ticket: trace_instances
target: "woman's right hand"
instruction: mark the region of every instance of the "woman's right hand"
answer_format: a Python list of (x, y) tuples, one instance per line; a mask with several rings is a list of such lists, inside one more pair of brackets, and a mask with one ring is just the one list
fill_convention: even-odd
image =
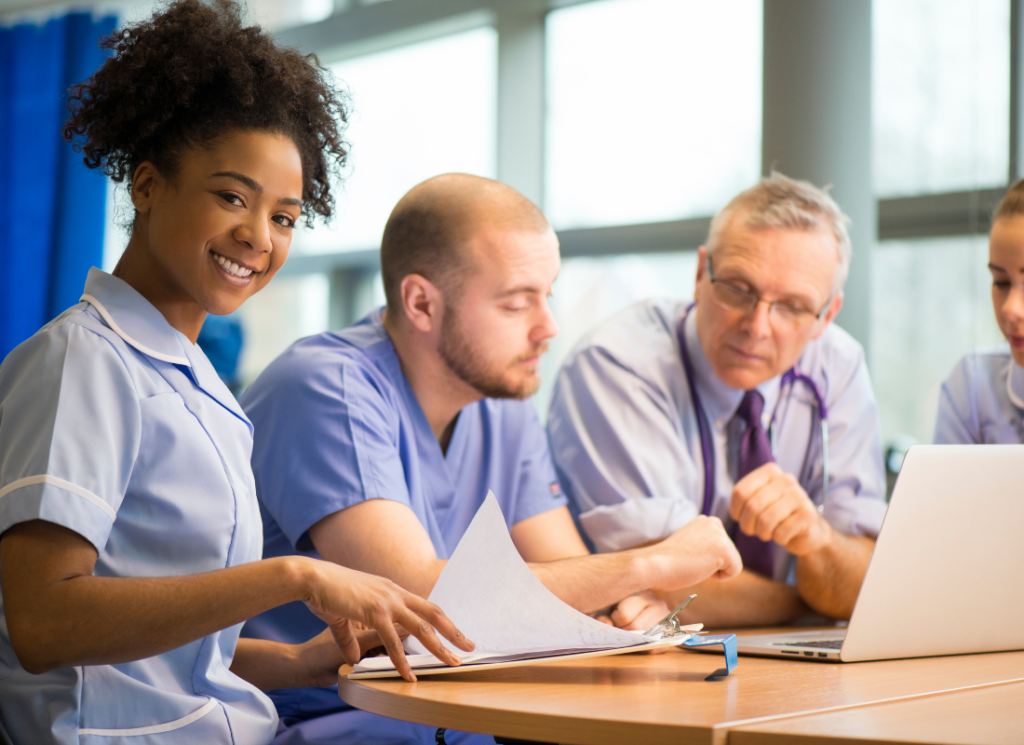
[(440, 634), (464, 651), (472, 651), (475, 645), (463, 635), (437, 605), (402, 588), (390, 580), (354, 570), (329, 562), (310, 559), (305, 602), (312, 612), (327, 623), (344, 658), (351, 664), (358, 662), (362, 653), (360, 639), (350, 621), (356, 621), (375, 631), (397, 670), (406, 681), (415, 682), (416, 678), (406, 658), (397, 624), (414, 636), (433, 654), (446, 664), (454, 666), (461, 664), (460, 658), (443, 646), (437, 634)]

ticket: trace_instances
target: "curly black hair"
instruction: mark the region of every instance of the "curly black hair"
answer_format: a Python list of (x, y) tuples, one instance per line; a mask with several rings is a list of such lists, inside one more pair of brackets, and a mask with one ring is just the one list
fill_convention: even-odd
[(330, 218), (334, 204), (330, 180), (339, 177), (349, 151), (343, 135), (348, 118), (347, 97), (335, 88), (333, 76), (313, 56), (278, 47), (270, 35), (257, 26), (243, 26), (242, 8), (233, 0), (176, 0), (146, 21), (114, 32), (100, 43), (113, 54), (91, 78), (71, 88), (68, 105), (71, 114), (62, 131), (89, 168), (100, 168), (116, 182), (130, 181), (138, 165), (147, 160), (172, 178), (182, 152), (190, 147), (210, 145), (230, 130), (277, 132), (293, 140), (300, 154), (303, 174), (302, 213), (309, 225), (317, 215)]

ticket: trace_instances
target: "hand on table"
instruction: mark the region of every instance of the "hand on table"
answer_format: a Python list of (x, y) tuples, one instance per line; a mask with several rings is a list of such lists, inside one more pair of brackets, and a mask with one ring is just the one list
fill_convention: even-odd
[(644, 591), (625, 598), (607, 612), (603, 611), (596, 615), (595, 619), (605, 624), (628, 630), (638, 630), (645, 631), (653, 626), (668, 614), (669, 610), (664, 601), (651, 591)]
[(655, 625), (670, 612), (664, 601), (651, 591), (644, 591), (627, 597), (620, 601), (612, 611), (609, 618), (614, 626), (628, 630), (636, 630), (645, 631)]
[(772, 540), (796, 556), (803, 556), (821, 550), (832, 538), (832, 530), (795, 477), (782, 471), (776, 463), (767, 463), (746, 475), (734, 487), (730, 503), (730, 514), (743, 532), (766, 541)]
[[(668, 615), (669, 610), (664, 601), (651, 591), (645, 591), (626, 597), (611, 610), (610, 615), (600, 615), (595, 617), (601, 622), (628, 630), (635, 630), (646, 631)], [(669, 651), (670, 647), (642, 651), (638, 654), (659, 654)]]

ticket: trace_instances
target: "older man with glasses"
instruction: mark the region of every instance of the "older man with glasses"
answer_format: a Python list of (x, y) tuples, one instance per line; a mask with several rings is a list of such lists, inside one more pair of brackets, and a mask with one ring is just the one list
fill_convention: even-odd
[(730, 626), (786, 623), (815, 613), (849, 619), (885, 512), (885, 484), (877, 409), (861, 346), (832, 322), (841, 307), (851, 254), (846, 217), (828, 194), (809, 183), (774, 174), (734, 198), (713, 220), (706, 245), (700, 248), (693, 301), (644, 301), (627, 309), (589, 333), (571, 353), (558, 377), (548, 418), (548, 431), (558, 475), (584, 533), (598, 550), (612, 551), (659, 541), (699, 514), (716, 515), (725, 522), (744, 560), (745, 571), (730, 583), (707, 582), (666, 596), (668, 605), (694, 591), (700, 600), (684, 611), (687, 620)]

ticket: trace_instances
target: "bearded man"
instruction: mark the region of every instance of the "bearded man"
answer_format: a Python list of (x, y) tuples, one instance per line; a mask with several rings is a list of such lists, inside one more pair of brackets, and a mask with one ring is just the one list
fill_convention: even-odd
[[(667, 592), (715, 577), (726, 580), (741, 571), (738, 553), (716, 517), (699, 517), (656, 545), (591, 556), (575, 526), (554, 472), (544, 431), (528, 398), (539, 387), (538, 362), (557, 330), (547, 300), (560, 266), (558, 239), (540, 210), (516, 191), (497, 182), (463, 174), (447, 174), (415, 186), (394, 208), (382, 238), (381, 261), (387, 304), (349, 328), (300, 340), (269, 366), (241, 399), (255, 429), (253, 466), (264, 519), (265, 557), (302, 553), (389, 578), (413, 592), (427, 596), (490, 488), (496, 494), (518, 551), (549, 590), (583, 613), (612, 608), (609, 619), (623, 628), (647, 628), (668, 611), (651, 590)], [(355, 711), (339, 700), (336, 690), (304, 688), (270, 692), (283, 722), (276, 743), (355, 742), (434, 743), (434, 729)], [(324, 624), (298, 602), (249, 621), (245, 635), (276, 640), (305, 640), (321, 632)], [(482, 736), (448, 732), (447, 742), (462, 742)]]

